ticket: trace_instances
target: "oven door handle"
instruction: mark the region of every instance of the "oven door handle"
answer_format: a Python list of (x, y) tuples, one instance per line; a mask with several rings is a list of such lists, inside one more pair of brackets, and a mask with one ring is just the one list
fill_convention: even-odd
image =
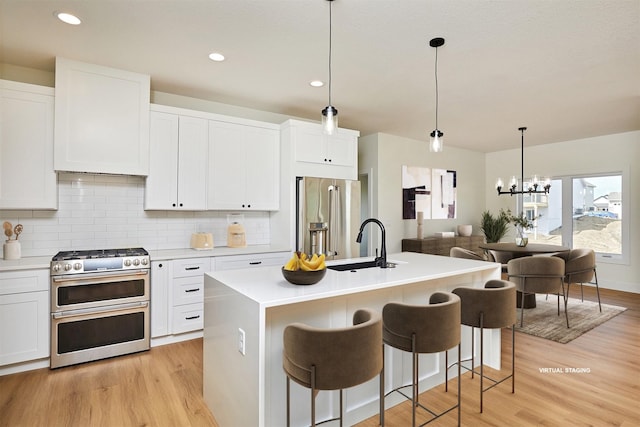
[(102, 306), (90, 308), (61, 311), (52, 313), (52, 319), (59, 319), (77, 316), (90, 314), (94, 314), (127, 310), (135, 308), (143, 308), (149, 305), (149, 301), (144, 301), (140, 302), (136, 302), (113, 305)]
[(53, 276), (52, 279), (54, 283), (70, 282), (75, 281), (83, 281), (95, 279), (100, 279), (118, 277), (122, 277), (134, 275), (145, 276), (149, 274), (149, 270), (145, 269), (139, 270), (131, 270), (111, 272), (104, 272), (92, 274), (86, 274), (63, 276)]

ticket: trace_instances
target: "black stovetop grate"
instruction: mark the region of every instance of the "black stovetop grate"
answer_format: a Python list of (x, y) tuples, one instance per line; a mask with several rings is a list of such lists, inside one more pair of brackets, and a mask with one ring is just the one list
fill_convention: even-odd
[(120, 249), (109, 249), (91, 250), (69, 251), (62, 251), (57, 253), (52, 260), (55, 261), (88, 259), (111, 258), (137, 256), (147, 256), (148, 252), (143, 248), (122, 248)]

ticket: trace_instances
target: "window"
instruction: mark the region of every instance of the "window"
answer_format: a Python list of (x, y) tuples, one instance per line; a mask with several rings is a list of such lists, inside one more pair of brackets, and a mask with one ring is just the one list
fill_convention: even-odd
[(589, 248), (594, 250), (600, 259), (615, 260), (623, 260), (625, 256), (624, 250), (626, 245), (624, 237), (628, 232), (623, 231), (629, 226), (624, 221), (624, 206), (622, 182), (622, 172), (603, 175), (596, 174), (553, 179), (550, 193), (546, 195), (524, 195), (517, 211), (523, 211), (528, 218), (535, 218), (535, 226), (528, 236), (530, 242), (564, 245), (573, 248)]

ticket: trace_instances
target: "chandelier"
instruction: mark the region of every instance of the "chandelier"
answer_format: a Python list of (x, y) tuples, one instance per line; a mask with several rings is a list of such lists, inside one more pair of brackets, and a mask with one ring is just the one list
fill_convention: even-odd
[(526, 188), (525, 190), (524, 171), (524, 131), (528, 129), (525, 127), (521, 127), (517, 129), (521, 132), (521, 175), (520, 180), (521, 186), (518, 190), (518, 182), (515, 176), (512, 177), (509, 183), (509, 187), (506, 191), (502, 191), (504, 184), (501, 178), (498, 178), (496, 184), (496, 188), (498, 195), (502, 195), (506, 194), (510, 195), (521, 194), (548, 194), (551, 186), (550, 179), (548, 178), (541, 180), (535, 174), (526, 184)]

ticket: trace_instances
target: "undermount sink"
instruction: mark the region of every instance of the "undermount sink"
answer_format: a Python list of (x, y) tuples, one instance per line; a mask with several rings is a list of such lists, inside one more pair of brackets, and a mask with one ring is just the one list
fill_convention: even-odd
[[(331, 270), (340, 271), (352, 271), (356, 270), (377, 267), (375, 259), (370, 261), (364, 261), (352, 263), (339, 264), (335, 265), (330, 265), (326, 267)], [(387, 262), (387, 268), (393, 268), (396, 266), (396, 262)]]
[(334, 265), (327, 266), (328, 269), (339, 271), (345, 271), (361, 269), (368, 268), (377, 267), (376, 261), (364, 261), (360, 262), (350, 263)]

